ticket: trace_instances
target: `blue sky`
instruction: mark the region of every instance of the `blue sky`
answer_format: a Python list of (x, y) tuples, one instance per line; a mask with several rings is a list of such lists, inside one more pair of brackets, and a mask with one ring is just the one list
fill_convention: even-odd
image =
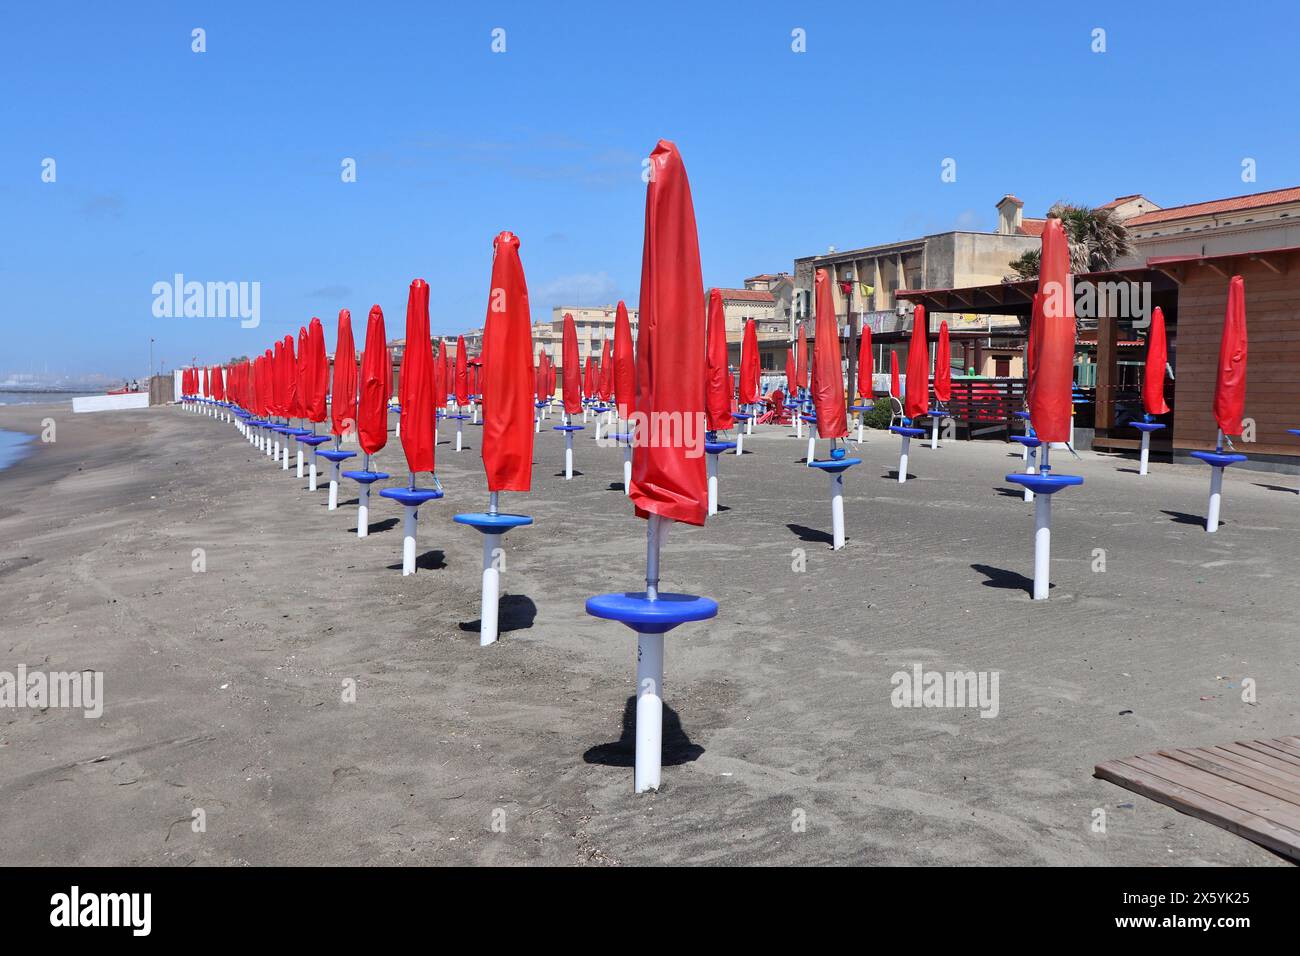
[[(1095, 204), (1135, 191), (1168, 205), (1300, 184), (1294, 38), (1300, 31), (1296, 4), (1124, 3), (531, 3), (334, 3), (159, 2), (8, 4), (0, 14), (0, 278), (4, 331), (0, 375), (44, 368), (69, 373), (144, 374), (151, 335), (166, 365), (252, 353), (318, 314), (332, 346), (338, 308), (350, 307), (359, 339), (371, 304), (383, 306), (391, 338), (402, 334), (407, 285), (417, 275), (430, 281), (432, 328), (448, 334), (481, 324), (486, 309), (491, 237), (504, 228), (518, 232), (536, 319), (561, 302), (591, 304), (638, 296), (644, 193), (640, 163), (660, 136), (678, 142), (692, 180), (706, 285), (738, 285), (746, 275), (790, 268), (793, 257), (958, 228), (992, 229), (997, 198), (1012, 191), (1038, 216), (1057, 198)], [(178, 272), (195, 281), (260, 281), (262, 325), (246, 330), (234, 319), (153, 317), (151, 285)], [(340, 182), (344, 157), (357, 161), (357, 183)], [(206, 29), (207, 53), (190, 51), (194, 27)], [(491, 52), (491, 30), (506, 30), (506, 53)], [(941, 162), (956, 159), (957, 182), (940, 181)], [(1244, 157), (1257, 162), (1257, 182), (1241, 182)], [(40, 181), (45, 157), (57, 161), (55, 183)], [(1096, 27), (1106, 29), (1106, 53), (1090, 51)], [(790, 50), (795, 28), (806, 30), (807, 52)]]

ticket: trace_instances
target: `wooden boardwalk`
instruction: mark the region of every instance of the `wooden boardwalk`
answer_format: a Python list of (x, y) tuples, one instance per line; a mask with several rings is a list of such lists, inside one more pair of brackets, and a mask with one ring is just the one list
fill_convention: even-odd
[(1300, 737), (1290, 736), (1269, 740), (1251, 740), (1204, 748), (1163, 749), (1153, 753), (1104, 762), (1096, 766), (1094, 775), (1236, 834), (1300, 862)]

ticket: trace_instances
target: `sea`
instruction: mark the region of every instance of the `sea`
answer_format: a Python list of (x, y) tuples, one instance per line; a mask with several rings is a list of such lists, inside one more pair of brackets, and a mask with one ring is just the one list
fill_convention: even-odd
[[(47, 404), (56, 404), (70, 406), (72, 398), (83, 395), (102, 394), (98, 392), (20, 392), (0, 390), (0, 405)], [(28, 452), (32, 435), (4, 430), (0, 430), (0, 470), (6, 469), (21, 460)], [(33, 427), (40, 426), (38, 421)]]

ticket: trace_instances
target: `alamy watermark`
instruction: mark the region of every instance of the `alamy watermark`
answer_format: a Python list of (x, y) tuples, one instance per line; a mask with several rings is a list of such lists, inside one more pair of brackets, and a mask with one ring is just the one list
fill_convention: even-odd
[(890, 699), (894, 708), (924, 708), (979, 709), (981, 718), (993, 718), (999, 714), (999, 687), (1000, 671), (954, 672), (924, 671), (921, 664), (913, 664), (912, 672), (898, 671), (891, 676), (891, 683), (894, 687)]
[(81, 709), (86, 718), (96, 719), (103, 714), (103, 673), (98, 671), (60, 672), (28, 671), (26, 665), (19, 664), (15, 672), (0, 671), (0, 708), (43, 710), (48, 708)]
[(151, 290), (154, 299), (152, 309), (153, 315), (158, 318), (192, 317), (201, 318), (241, 318), (241, 328), (257, 328), (260, 324), (260, 281), (220, 282), (186, 281), (182, 273), (176, 273), (171, 282), (159, 281), (154, 283)]
[[(633, 448), (657, 447), (664, 448), (685, 448), (687, 458), (699, 458), (705, 453), (706, 417), (702, 412), (649, 412), (633, 411), (628, 415), (626, 432), (631, 434), (630, 443)], [(607, 434), (603, 434), (597, 441), (599, 447), (617, 447), (625, 443)]]

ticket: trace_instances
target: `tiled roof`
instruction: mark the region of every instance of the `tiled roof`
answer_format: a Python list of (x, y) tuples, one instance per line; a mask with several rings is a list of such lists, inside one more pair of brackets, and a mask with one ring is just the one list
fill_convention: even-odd
[(1036, 237), (1040, 237), (1045, 227), (1046, 218), (1024, 218), (1019, 228), (1021, 235)]
[(1119, 197), (1098, 207), (1100, 209), (1112, 209), (1132, 200), (1143, 198), (1141, 194), (1133, 194), (1125, 196)]
[(774, 302), (775, 298), (771, 292), (741, 289), (735, 289), (719, 288), (724, 300), (733, 301)]
[(1130, 229), (1158, 223), (1203, 216), (1235, 212), (1300, 201), (1300, 186), (1229, 198), (1166, 208), (1139, 215), (1128, 220), (1124, 223)]

